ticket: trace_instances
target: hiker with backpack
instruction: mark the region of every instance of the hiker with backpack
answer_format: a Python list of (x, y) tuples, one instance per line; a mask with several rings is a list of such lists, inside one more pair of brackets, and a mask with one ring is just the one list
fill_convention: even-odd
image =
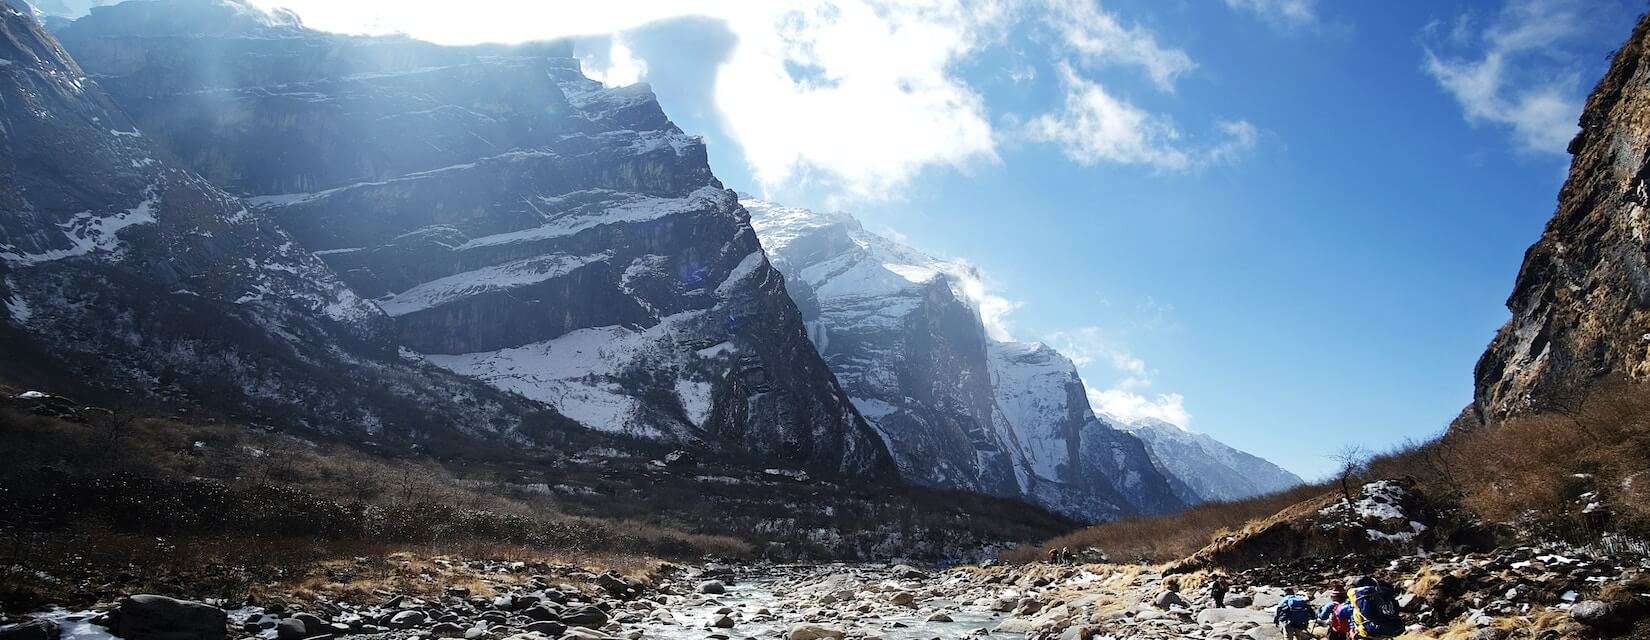
[(1338, 583), (1332, 587), (1331, 601), (1319, 609), (1317, 619), (1327, 626), (1326, 640), (1352, 640), (1351, 627), (1353, 620), (1353, 615), (1347, 591)]
[(1347, 591), (1352, 618), (1350, 628), (1352, 639), (1381, 639), (1394, 638), (1404, 633), (1405, 628), (1400, 615), (1393, 589), (1371, 576), (1364, 576), (1355, 581), (1354, 586)]
[(1228, 591), (1228, 587), (1223, 577), (1217, 574), (1212, 577), (1207, 585), (1208, 591), (1215, 608), (1220, 608), (1224, 607), (1224, 600)]
[(1290, 589), (1276, 607), (1273, 622), (1281, 628), (1287, 640), (1315, 640), (1311, 632), (1311, 625), (1316, 617), (1309, 598)]

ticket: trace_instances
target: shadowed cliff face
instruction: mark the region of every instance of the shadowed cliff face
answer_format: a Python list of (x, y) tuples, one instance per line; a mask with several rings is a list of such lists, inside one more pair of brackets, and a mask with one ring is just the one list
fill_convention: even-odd
[(1508, 305), (1514, 316), (1498, 333), (1476, 367), (1476, 399), (1459, 424), (1489, 423), (1525, 410), (1571, 407), (1591, 384), (1608, 377), (1644, 378), (1650, 374), (1650, 215), (1650, 186), (1645, 185), (1650, 161), (1650, 67), (1646, 61), (1650, 25), (1643, 18), (1587, 101), (1581, 120), (1581, 131), (1569, 146), (1574, 158), (1555, 213), (1541, 237), (1528, 251)]
[(230, 1), (168, 0), (101, 8), (60, 32), (65, 43), (146, 134), (212, 182), (247, 198), (254, 217), (277, 224), (384, 315), (396, 339), (434, 364), (549, 405), (591, 428), (644, 437), (727, 445), (780, 465), (826, 473), (885, 474), (893, 468), (881, 443), (850, 404), (809, 342), (780, 275), (769, 266), (743, 208), (709, 171), (702, 139), (686, 135), (667, 119), (646, 85), (609, 89), (585, 78), (564, 44), (454, 48), (401, 39), (335, 36), (305, 29), (288, 15), (270, 15)]
[(144, 405), (205, 408), (300, 427), (389, 438), (512, 434), (541, 407), (400, 357), (383, 313), (353, 293), (326, 265), (295, 245), (291, 236), (251, 214), (242, 202), (173, 163), (28, 14), (0, 5), (0, 200), (0, 296), (5, 308), (0, 330), (4, 372), (46, 389)]

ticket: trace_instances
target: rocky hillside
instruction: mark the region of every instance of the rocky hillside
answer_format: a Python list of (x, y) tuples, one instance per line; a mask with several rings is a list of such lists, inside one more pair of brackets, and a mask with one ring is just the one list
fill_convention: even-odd
[(754, 200), (744, 200), (756, 229), (803, 315), (812, 340), (853, 401), (882, 436), (907, 479), (931, 486), (954, 487), (1007, 496), (1021, 496), (1073, 517), (1092, 521), (1175, 509), (1183, 506), (1138, 440), (1095, 417), (1073, 363), (1042, 344), (1005, 342), (991, 338), (967, 289), (979, 286), (978, 276), (964, 263), (940, 260), (898, 242), (869, 232), (847, 214), (826, 214)]
[(206, 179), (251, 203), (247, 218), (275, 225), (293, 238), (290, 251), (333, 271), (412, 357), (540, 402), (589, 427), (623, 435), (717, 446), (783, 466), (828, 474), (887, 475), (893, 467), (879, 439), (847, 400), (808, 339), (781, 277), (769, 264), (741, 206), (709, 171), (702, 139), (686, 135), (667, 119), (646, 85), (610, 89), (583, 77), (567, 45), (443, 47), (406, 39), (338, 36), (306, 29), (291, 14), (269, 14), (234, 0), (160, 0), (99, 8), (59, 31), (65, 45), (133, 120), (125, 130), (155, 142)]
[(370, 439), (427, 438), (460, 435), (512, 438), (530, 424), (554, 419), (541, 405), (503, 394), (400, 356), (385, 315), (285, 233), (200, 176), (179, 167), (31, 17), (7, 4), (0, 6), (0, 200), (0, 311), (0, 375), (44, 388), (77, 392), (134, 406), (201, 407), (292, 427), (361, 434)]
[(1133, 422), (1112, 421), (1147, 444), (1153, 461), (1169, 475), (1179, 496), (1189, 504), (1208, 501), (1232, 501), (1285, 490), (1304, 483), (1300, 477), (1264, 459), (1229, 446), (1205, 434), (1193, 432), (1159, 420), (1147, 418)]
[(1570, 406), (1595, 382), (1612, 377), (1643, 380), (1650, 372), (1650, 226), (1645, 207), (1650, 205), (1650, 76), (1650, 23), (1641, 21), (1587, 101), (1580, 123), (1581, 131), (1568, 147), (1574, 158), (1555, 213), (1539, 240), (1528, 251), (1508, 303), (1514, 317), (1500, 330), (1476, 367), (1476, 398), (1463, 417), (1467, 423), (1493, 422), (1517, 412)]

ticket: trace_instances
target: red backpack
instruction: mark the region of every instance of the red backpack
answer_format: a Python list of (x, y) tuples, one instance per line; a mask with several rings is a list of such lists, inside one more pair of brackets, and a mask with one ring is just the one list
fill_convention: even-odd
[(1344, 636), (1350, 633), (1353, 611), (1350, 603), (1342, 603), (1334, 604), (1328, 622), (1329, 629), (1332, 633)]

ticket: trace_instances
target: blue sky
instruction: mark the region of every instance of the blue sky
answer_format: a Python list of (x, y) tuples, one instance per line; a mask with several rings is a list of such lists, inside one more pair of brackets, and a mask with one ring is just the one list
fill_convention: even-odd
[(642, 2), (593, 7), (483, 0), (464, 19), (452, 20), (439, 2), (331, 9), (321, 0), (267, 0), (296, 9), (312, 25), (344, 31), (397, 31), (448, 43), (576, 35), (589, 72), (613, 84), (649, 81), (676, 123), (707, 138), (713, 170), (728, 186), (793, 205), (845, 211), (928, 252), (973, 263), (991, 284), (990, 319), (1000, 334), (1051, 342), (1076, 359), (1097, 403), (1123, 414), (1165, 417), (1316, 478), (1330, 469), (1329, 455), (1350, 442), (1378, 449), (1434, 435), (1471, 399), (1473, 362), (1508, 314), (1503, 305), (1525, 250), (1551, 214), (1569, 161), (1563, 151), (1585, 96), (1643, 8), (1625, 1), (1317, 2), (1311, 0), (957, 1)]

